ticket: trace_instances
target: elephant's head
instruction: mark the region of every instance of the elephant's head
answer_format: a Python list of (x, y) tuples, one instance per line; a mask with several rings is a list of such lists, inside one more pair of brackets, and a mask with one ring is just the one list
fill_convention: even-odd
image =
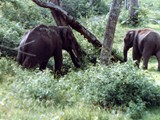
[(133, 47), (133, 42), (135, 38), (135, 32), (137, 31), (133, 30), (129, 30), (131, 31), (128, 31), (124, 39), (124, 48), (123, 52), (124, 56), (124, 62), (128, 61), (127, 60), (127, 53), (130, 48)]
[(60, 29), (60, 35), (62, 39), (62, 48), (68, 52), (70, 54), (72, 61), (76, 67), (80, 67), (80, 63), (82, 60), (82, 52), (80, 47), (77, 41), (76, 42), (76, 38), (75, 38), (73, 33), (70, 27), (62, 26), (58, 28)]

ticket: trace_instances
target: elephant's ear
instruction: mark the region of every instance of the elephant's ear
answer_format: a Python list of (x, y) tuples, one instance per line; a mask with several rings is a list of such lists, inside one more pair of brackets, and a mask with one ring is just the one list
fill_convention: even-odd
[(62, 34), (63, 38), (63, 46), (65, 50), (68, 50), (71, 46), (72, 48), (72, 43), (75, 43), (77, 41), (74, 41), (74, 37), (72, 32), (70, 28), (68, 27), (64, 27), (63, 30), (63, 36)]
[(131, 31), (131, 30), (127, 32), (125, 37), (124, 42), (128, 42), (127, 43), (133, 38), (134, 31)]
[(136, 35), (136, 30), (131, 30), (129, 31), (128, 31), (124, 39), (125, 44), (129, 46), (132, 46), (133, 45), (133, 41), (134, 41), (136, 37), (135, 33)]
[(133, 31), (129, 31), (129, 39), (130, 39), (134, 40), (136, 36), (135, 35), (135, 30), (131, 30)]

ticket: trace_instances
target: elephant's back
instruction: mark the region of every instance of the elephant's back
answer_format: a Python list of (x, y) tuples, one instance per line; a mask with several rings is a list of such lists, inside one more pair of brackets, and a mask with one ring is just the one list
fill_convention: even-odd
[(150, 48), (148, 49), (153, 50), (153, 54), (154, 56), (157, 52), (158, 51), (160, 50), (160, 34), (157, 32), (153, 30), (151, 31), (150, 32), (143, 40), (143, 43), (145, 47), (146, 48)]
[(159, 33), (155, 31), (151, 31), (146, 37), (146, 40), (148, 40), (148, 42), (158, 44), (160, 45), (160, 34)]
[[(24, 46), (24, 49), (23, 50), (28, 53), (30, 53), (36, 56), (37, 59), (41, 61), (45, 61), (47, 59), (52, 56), (52, 50), (56, 48), (53, 48), (52, 45), (51, 41), (52, 41), (51, 33), (48, 27), (44, 25), (40, 25), (31, 30), (24, 36), (22, 41), (24, 41), (21, 43), (26, 44), (27, 44), (29, 45)], [(29, 44), (27, 43), (31, 43)]]

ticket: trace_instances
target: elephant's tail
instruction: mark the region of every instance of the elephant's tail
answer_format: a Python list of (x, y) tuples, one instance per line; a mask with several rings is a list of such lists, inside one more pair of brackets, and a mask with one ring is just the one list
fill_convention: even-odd
[(34, 42), (36, 42), (34, 40), (32, 41), (19, 46), (18, 51), (17, 59), (18, 63), (22, 65), (24, 60), (25, 60), (26, 55), (33, 57), (34, 57), (37, 55), (26, 52), (28, 50), (25, 50), (26, 46), (33, 43)]

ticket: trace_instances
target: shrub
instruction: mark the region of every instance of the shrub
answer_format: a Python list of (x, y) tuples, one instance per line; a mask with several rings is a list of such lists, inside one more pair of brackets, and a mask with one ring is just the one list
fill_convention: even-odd
[[(148, 10), (146, 6), (146, 8), (141, 6), (138, 10), (138, 20), (136, 26), (138, 26), (146, 24), (148, 22), (148, 18), (147, 13), (148, 15)], [(134, 26), (135, 24), (136, 23), (132, 23), (134, 22), (130, 20), (129, 15), (129, 11), (124, 9), (123, 8), (123, 12), (121, 12), (119, 19), (119, 23), (120, 21), (121, 25), (125, 25)]]
[(1, 6), (2, 16), (10, 21), (13, 21), (21, 25), (22, 27), (23, 25), (23, 28), (27, 29), (32, 28), (36, 25), (42, 23), (52, 23), (53, 21), (52, 17), (51, 19), (51, 14), (49, 10), (47, 9), (42, 8), (38, 6), (33, 2), (31, 1), (27, 1), (26, 3), (26, 0), (15, 0), (11, 2), (8, 1), (2, 2), (2, 8)]
[(85, 80), (90, 80), (90, 82), (87, 82), (84, 86), (84, 90), (85, 98), (87, 98), (89, 102), (90, 101), (95, 104), (98, 104), (104, 107), (111, 107), (118, 106), (122, 107), (122, 109), (126, 110), (126, 108), (131, 108), (128, 110), (132, 110), (133, 106), (135, 111), (133, 116), (136, 114), (140, 113), (141, 114), (145, 107), (149, 107), (158, 106), (160, 105), (160, 87), (156, 85), (150, 77), (145, 75), (142, 71), (139, 70), (130, 62), (127, 63), (122, 65), (120, 64), (116, 64), (112, 66), (110, 66), (110, 68), (100, 66), (98, 67), (93, 67), (85, 72), (88, 72), (83, 74), (84, 77), (85, 75)]
[(1, 50), (3, 54), (4, 55), (15, 56), (17, 53), (18, 52), (13, 49), (17, 47), (19, 43), (21, 38), (19, 37), (21, 37), (25, 30), (18, 24), (17, 23), (8, 21), (7, 19), (1, 18), (0, 25), (1, 26), (0, 31), (0, 38)]
[(0, 67), (1, 75), (5, 74), (6, 76), (8, 74), (15, 75), (15, 67), (16, 65), (14, 61), (8, 58), (9, 59), (2, 57), (0, 59)]
[[(31, 71), (25, 70), (22, 72), (19, 71), (19, 74), (17, 70), (17, 81), (13, 84), (15, 85), (17, 84), (17, 88), (16, 86), (14, 87), (21, 90), (19, 91), (25, 94), (27, 98), (42, 99), (40, 100), (45, 99), (50, 99), (51, 90), (50, 87), (52, 86), (51, 81), (52, 83), (51, 79), (55, 80), (54, 79), (47, 71), (48, 75), (47, 75), (45, 71), (44, 73), (36, 71)], [(18, 86), (23, 86), (22, 88), (24, 89), (20, 89)], [(54, 82), (53, 80), (53, 84), (54, 86)]]
[[(38, 71), (30, 71), (26, 70), (22, 72), (19, 70), (17, 70), (16, 73), (16, 79), (12, 85), (11, 86), (15, 93), (18, 93), (19, 97), (20, 97), (24, 99), (31, 99), (35, 101), (41, 101), (42, 104), (43, 102), (45, 106), (49, 105), (53, 104), (51, 105), (61, 106), (68, 105), (72, 104), (72, 94), (76, 94), (74, 93), (69, 91), (70, 87), (68, 86), (72, 83), (67, 84), (69, 83), (67, 82), (59, 80), (59, 82), (49, 70), (46, 70), (42, 72)], [(74, 100), (73, 102), (75, 102)]]
[(16, 65), (13, 60), (12, 60), (8, 58), (8, 61), (6, 58), (2, 57), (0, 59), (0, 83), (1, 83), (5, 80), (6, 82), (7, 80), (9, 84), (14, 80), (11, 78), (9, 78), (15, 75), (15, 67)]
[[(144, 74), (144, 72), (135, 67), (131, 61), (124, 64), (117, 63), (112, 66), (107, 67), (99, 65), (93, 66), (89, 66), (84, 70), (72, 71), (58, 79), (54, 78), (53, 74), (51, 74), (49, 70), (43, 71), (45, 72), (23, 70), (23, 71), (19, 68), (17, 68), (16, 64), (5, 59), (6, 58), (0, 58), (0, 75), (10, 74), (16, 77), (10, 87), (16, 95), (20, 95), (21, 98), (26, 99), (30, 99), (42, 101), (46, 104), (44, 106), (52, 104), (61, 106), (68, 105), (72, 105), (77, 102), (82, 100), (88, 103), (92, 103), (93, 104), (102, 106), (106, 108), (111, 108), (115, 107), (125, 111), (131, 117), (136, 119), (141, 117), (145, 108), (147, 108), (160, 105), (160, 87), (154, 83), (153, 79), (151, 79), (149, 75)], [(0, 83), (5, 78), (2, 75), (0, 78)]]
[(109, 6), (106, 5), (104, 1), (100, 0), (96, 1), (95, 3), (91, 5), (88, 0), (73, 0), (75, 1), (71, 0), (62, 0), (62, 7), (69, 13), (73, 16), (77, 18), (78, 17), (82, 17), (80, 16), (87, 17), (88, 17), (92, 15), (98, 15), (107, 14), (107, 13), (109, 10)]

